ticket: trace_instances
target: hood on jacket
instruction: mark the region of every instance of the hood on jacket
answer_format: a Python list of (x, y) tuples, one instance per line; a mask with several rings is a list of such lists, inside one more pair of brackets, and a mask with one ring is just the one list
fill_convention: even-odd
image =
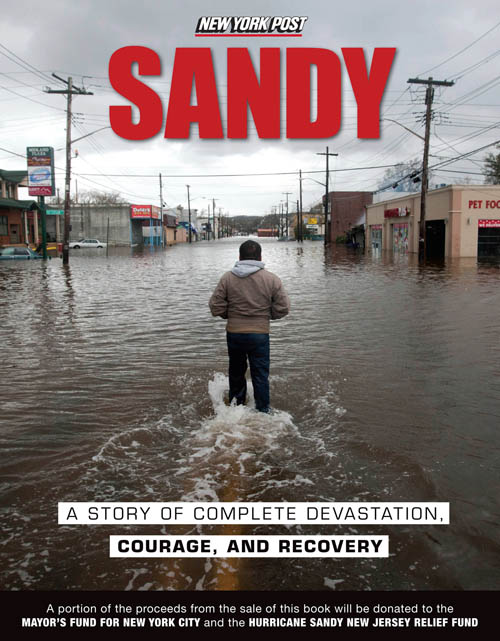
[(237, 261), (231, 271), (232, 273), (241, 278), (244, 278), (264, 268), (264, 263), (260, 261), (252, 260), (240, 260), (242, 261)]

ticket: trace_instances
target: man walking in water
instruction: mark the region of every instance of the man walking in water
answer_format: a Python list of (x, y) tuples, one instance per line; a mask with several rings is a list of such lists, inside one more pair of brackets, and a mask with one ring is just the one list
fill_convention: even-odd
[(269, 385), (269, 364), (270, 358), (269, 335), (270, 320), (280, 319), (289, 313), (290, 305), (289, 298), (278, 276), (264, 269), (264, 264), (261, 260), (261, 245), (249, 239), (239, 247), (239, 259), (231, 271), (225, 273), (221, 278), (209, 301), (209, 305), (212, 315), (227, 319), (227, 341), (229, 360), (229, 402), (235, 397), (238, 405), (245, 403), (247, 387), (245, 376), (248, 358), (254, 393), (256, 409), (262, 412), (270, 412)]

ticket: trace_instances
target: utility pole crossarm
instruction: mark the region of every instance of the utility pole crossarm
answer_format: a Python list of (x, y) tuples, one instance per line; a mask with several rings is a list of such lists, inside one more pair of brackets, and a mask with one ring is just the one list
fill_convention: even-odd
[(70, 90), (72, 94), (90, 95), (94, 95), (93, 92), (90, 92), (85, 89), (78, 87), (71, 82), (71, 88), (70, 85), (70, 80), (66, 80), (54, 73), (52, 73), (52, 76), (59, 80), (65, 84), (66, 84), (68, 88), (64, 90), (53, 90), (49, 88), (45, 88), (44, 91), (47, 93), (67, 94)]
[(435, 80), (431, 77), (426, 80), (417, 78), (412, 78), (408, 79), (407, 83), (414, 84), (421, 84), (441, 86), (452, 86), (456, 83), (453, 81), (441, 81)]

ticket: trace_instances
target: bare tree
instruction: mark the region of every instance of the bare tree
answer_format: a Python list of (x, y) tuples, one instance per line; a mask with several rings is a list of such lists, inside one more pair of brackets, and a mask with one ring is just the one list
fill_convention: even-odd
[[(420, 188), (418, 184), (421, 179), (421, 160), (417, 159), (410, 160), (412, 161), (398, 163), (392, 168), (386, 170), (383, 177), (378, 187), (381, 191), (393, 190), (399, 192), (407, 192), (418, 191)], [(428, 171), (428, 181), (431, 182), (431, 175)]]
[[(485, 184), (500, 184), (500, 153), (496, 154), (488, 153), (485, 158), (484, 161)], [(499, 145), (496, 149), (500, 149)]]
[(123, 204), (128, 204), (127, 200), (120, 196), (118, 192), (110, 192), (95, 190), (89, 190), (78, 193), (78, 204), (112, 205)]

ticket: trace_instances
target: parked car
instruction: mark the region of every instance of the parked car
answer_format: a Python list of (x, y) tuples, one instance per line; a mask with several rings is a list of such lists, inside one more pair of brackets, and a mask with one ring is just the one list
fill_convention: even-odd
[(19, 260), (40, 259), (43, 257), (27, 247), (16, 247), (8, 246), (0, 248), (0, 260)]
[(96, 239), (81, 239), (81, 240), (69, 243), (69, 248), (75, 249), (84, 248), (106, 248), (106, 243), (101, 242)]

